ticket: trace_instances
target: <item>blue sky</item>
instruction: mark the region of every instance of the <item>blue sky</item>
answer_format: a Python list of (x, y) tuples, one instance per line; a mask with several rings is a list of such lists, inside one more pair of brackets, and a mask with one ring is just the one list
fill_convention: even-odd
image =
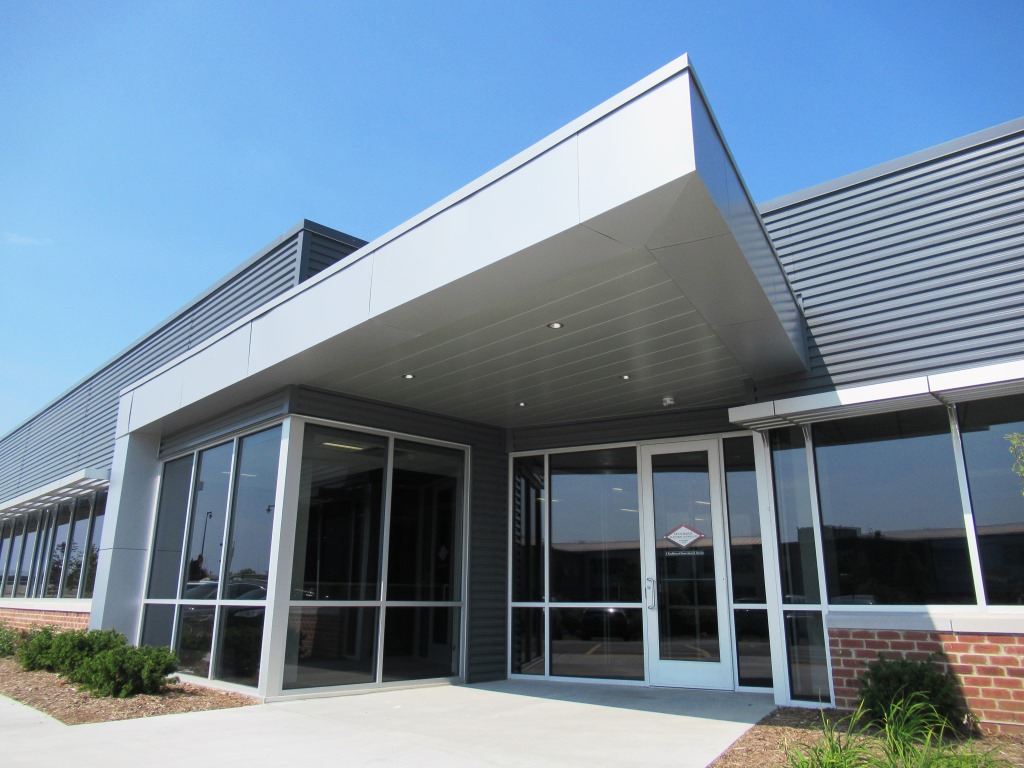
[(383, 233), (684, 52), (689, 53), (749, 188), (759, 202), (1024, 115), (1024, 2), (1002, 2), (706, 2), (430, 1), (150, 2), (0, 0), (0, 376), (0, 435), (12, 429), (303, 217), (367, 239)]

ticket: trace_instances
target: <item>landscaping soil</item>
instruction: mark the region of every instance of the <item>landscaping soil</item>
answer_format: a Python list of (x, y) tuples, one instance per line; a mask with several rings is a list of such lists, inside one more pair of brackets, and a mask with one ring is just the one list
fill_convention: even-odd
[(0, 693), (47, 714), (68, 725), (114, 721), (170, 714), (248, 706), (260, 703), (257, 699), (237, 693), (221, 691), (187, 683), (178, 683), (170, 686), (160, 695), (139, 695), (123, 699), (96, 696), (78, 689), (52, 672), (24, 672), (13, 658), (0, 659)]

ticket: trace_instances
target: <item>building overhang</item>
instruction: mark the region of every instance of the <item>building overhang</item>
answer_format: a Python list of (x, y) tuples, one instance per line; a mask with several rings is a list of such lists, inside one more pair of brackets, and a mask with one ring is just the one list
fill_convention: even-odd
[(103, 469), (84, 469), (61, 478), (0, 504), (0, 520), (30, 512), (37, 511), (63, 503), (74, 501), (78, 497), (97, 490), (105, 489), (109, 485), (110, 471)]
[(959, 402), (1024, 393), (1024, 360), (1015, 360), (997, 364), (975, 367), (863, 386), (842, 388), (830, 392), (762, 402), (728, 409), (731, 423), (754, 431), (816, 423), (823, 421), (940, 405), (952, 405)]
[(656, 412), (670, 399), (677, 409), (742, 402), (748, 382), (807, 369), (803, 313), (684, 56), (464, 188), (124, 391), (118, 434), (141, 429), (175, 428), (289, 383), (310, 385), (475, 421), (509, 427)]

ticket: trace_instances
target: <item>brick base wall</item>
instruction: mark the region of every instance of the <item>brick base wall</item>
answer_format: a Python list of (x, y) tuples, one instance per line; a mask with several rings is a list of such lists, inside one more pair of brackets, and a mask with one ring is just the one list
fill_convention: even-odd
[(966, 703), (985, 731), (1024, 731), (1024, 634), (974, 634), (945, 632), (898, 630), (830, 629), (829, 636), (837, 707), (851, 709), (857, 706), (859, 677), (868, 663), (877, 659), (879, 652), (887, 658), (923, 660), (933, 653), (945, 654), (938, 662), (958, 675)]
[(13, 629), (26, 630), (41, 626), (52, 626), (62, 630), (77, 629), (87, 629), (90, 618), (90, 612), (76, 612), (21, 608), (0, 608), (0, 621)]

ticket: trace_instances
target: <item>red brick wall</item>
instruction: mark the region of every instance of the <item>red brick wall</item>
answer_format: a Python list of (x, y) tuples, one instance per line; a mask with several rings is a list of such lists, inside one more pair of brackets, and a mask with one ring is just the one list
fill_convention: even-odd
[(984, 730), (992, 731), (1024, 729), (1024, 634), (975, 634), (927, 631), (845, 629), (830, 629), (829, 633), (837, 707), (852, 709), (857, 703), (859, 677), (866, 665), (881, 653), (888, 658), (925, 659), (932, 653), (944, 653), (946, 659), (939, 662), (958, 675), (966, 702)]
[(75, 612), (22, 608), (0, 608), (0, 621), (12, 628), (24, 630), (39, 626), (53, 626), (63, 630), (72, 629), (87, 629), (90, 617), (90, 612)]

